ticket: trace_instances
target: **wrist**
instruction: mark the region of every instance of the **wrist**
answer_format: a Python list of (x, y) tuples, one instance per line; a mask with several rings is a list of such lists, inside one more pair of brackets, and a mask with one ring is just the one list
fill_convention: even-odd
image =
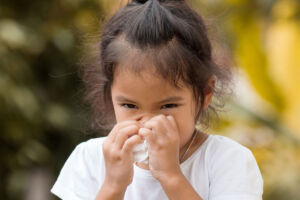
[(166, 174), (160, 177), (158, 180), (161, 184), (161, 185), (165, 186), (169, 186), (176, 185), (178, 182), (179, 184), (182, 179), (186, 179), (185, 178), (181, 171), (180, 171), (176, 173), (172, 173)]
[(103, 187), (104, 187), (111, 190), (112, 191), (118, 192), (125, 191), (126, 191), (127, 185), (122, 184), (119, 182), (112, 181), (107, 179), (105, 179), (103, 183)]
[(111, 182), (105, 181), (104, 181), (100, 189), (96, 198), (96, 200), (122, 200), (126, 191), (127, 185), (126, 187), (119, 185), (116, 184)]
[(187, 180), (183, 174), (181, 173), (179, 174), (175, 174), (177, 175), (170, 176), (167, 178), (161, 179), (160, 183), (162, 187), (165, 191), (174, 192), (177, 190), (178, 190), (178, 186), (182, 184)]

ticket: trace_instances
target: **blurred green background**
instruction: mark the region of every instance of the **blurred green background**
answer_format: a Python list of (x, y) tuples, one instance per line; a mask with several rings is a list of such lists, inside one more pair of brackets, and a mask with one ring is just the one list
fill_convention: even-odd
[[(88, 107), (82, 103), (83, 87), (79, 77), (81, 57), (89, 51), (89, 44), (97, 41), (103, 22), (116, 10), (125, 4), (127, 0), (51, 0), (47, 1), (35, 0), (2, 0), (0, 4), (0, 150), (0, 199), (11, 200), (46, 200), (57, 199), (49, 191), (65, 161), (77, 143), (102, 134), (96, 133), (89, 129)], [(300, 199), (300, 83), (300, 0), (189, 0), (190, 5), (204, 16), (214, 45), (215, 55), (219, 63), (232, 66), (234, 71), (234, 95), (227, 100), (226, 112), (220, 113), (221, 122), (208, 130), (209, 133), (226, 135), (238, 141), (252, 150), (257, 160), (264, 179), (264, 200), (293, 200)]]

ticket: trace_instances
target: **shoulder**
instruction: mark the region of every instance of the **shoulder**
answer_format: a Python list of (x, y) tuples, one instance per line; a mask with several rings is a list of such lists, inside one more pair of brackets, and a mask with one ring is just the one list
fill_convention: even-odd
[(218, 167), (217, 164), (222, 164), (222, 166), (229, 164), (233, 161), (240, 163), (250, 161), (254, 162), (256, 165), (256, 161), (250, 149), (234, 140), (228, 137), (219, 135), (210, 135), (210, 140), (207, 145), (206, 151), (207, 155), (209, 158), (210, 163), (212, 166), (210, 167)]
[[(94, 138), (80, 143), (75, 147), (68, 160), (73, 157), (73, 158), (77, 158), (76, 160), (78, 161), (83, 159), (84, 160), (89, 161), (87, 160), (92, 161), (99, 160), (102, 156), (102, 147), (103, 141), (107, 138), (105, 137), (100, 137), (98, 138)], [(98, 159), (94, 159), (97, 158), (99, 158)], [(91, 162), (86, 162), (89, 163)]]
[(225, 196), (232, 197), (232, 199), (244, 197), (244, 199), (261, 199), (263, 188), (263, 180), (258, 166), (254, 156), (251, 151), (251, 150), (235, 141), (225, 136), (217, 135), (210, 135), (210, 140), (207, 145), (207, 149), (206, 150), (209, 167), (209, 177), (211, 185), (211, 196), (218, 197)]
[(72, 169), (74, 171), (78, 169), (80, 170), (95, 167), (93, 166), (99, 167), (100, 163), (101, 162), (103, 157), (102, 154), (102, 144), (106, 137), (98, 137), (100, 138), (95, 138), (79, 143), (73, 150), (65, 163), (63, 167), (64, 168), (69, 165)]
[(69, 157), (67, 161), (76, 163), (77, 167), (74, 167), (75, 171), (77, 169), (83, 170), (81, 169), (90, 169), (90, 171), (94, 170), (103, 166), (104, 164), (104, 159), (102, 149), (102, 145), (106, 138), (107, 137), (98, 137), (100, 138), (96, 138), (90, 139), (81, 143), (77, 145)]
[(246, 147), (234, 140), (226, 136), (218, 135), (212, 135), (208, 136), (210, 137), (209, 147), (213, 149), (211, 150), (217, 151), (224, 150), (229, 149), (227, 150), (238, 149), (242, 151), (250, 152), (250, 150)]
[(102, 144), (106, 137), (90, 139), (77, 145), (72, 152), (68, 158), (60, 172), (58, 177), (56, 181), (51, 190), (52, 193), (56, 195), (62, 199), (81, 199), (78, 197), (86, 197), (83, 199), (93, 199), (95, 196), (103, 178), (104, 164), (104, 160), (102, 152)]
[(206, 153), (209, 154), (210, 160), (213, 161), (217, 159), (225, 158), (230, 160), (236, 157), (240, 157), (240, 156), (249, 158), (250, 159), (254, 159), (254, 157), (251, 151), (251, 150), (234, 140), (228, 137), (220, 135), (210, 135), (206, 150)]

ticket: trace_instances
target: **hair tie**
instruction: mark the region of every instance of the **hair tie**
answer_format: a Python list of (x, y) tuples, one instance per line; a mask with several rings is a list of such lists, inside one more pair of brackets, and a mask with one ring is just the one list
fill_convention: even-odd
[(132, 0), (135, 2), (142, 4), (146, 3), (148, 0)]
[[(132, 1), (137, 3), (142, 4), (146, 3), (146, 2), (150, 0), (132, 0)], [(184, 0), (156, 0), (161, 3), (163, 2), (170, 1), (186, 1)]]

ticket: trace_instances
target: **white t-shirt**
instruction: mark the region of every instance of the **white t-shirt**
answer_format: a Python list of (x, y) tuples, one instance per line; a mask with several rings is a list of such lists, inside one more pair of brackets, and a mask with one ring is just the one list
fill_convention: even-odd
[[(184, 175), (203, 200), (261, 200), (263, 191), (263, 180), (259, 168), (253, 155), (250, 150), (231, 139), (227, 137), (218, 135), (209, 135), (205, 142), (186, 160), (180, 164), (181, 169)], [(106, 137), (91, 139), (78, 145), (72, 153), (64, 165), (51, 191), (63, 200), (94, 200), (104, 180), (105, 174), (105, 165), (102, 150), (102, 144)], [(132, 183), (128, 186), (123, 200), (161, 200), (168, 199), (166, 194), (157, 180), (153, 177), (149, 171), (138, 167), (134, 163), (134, 175)]]

